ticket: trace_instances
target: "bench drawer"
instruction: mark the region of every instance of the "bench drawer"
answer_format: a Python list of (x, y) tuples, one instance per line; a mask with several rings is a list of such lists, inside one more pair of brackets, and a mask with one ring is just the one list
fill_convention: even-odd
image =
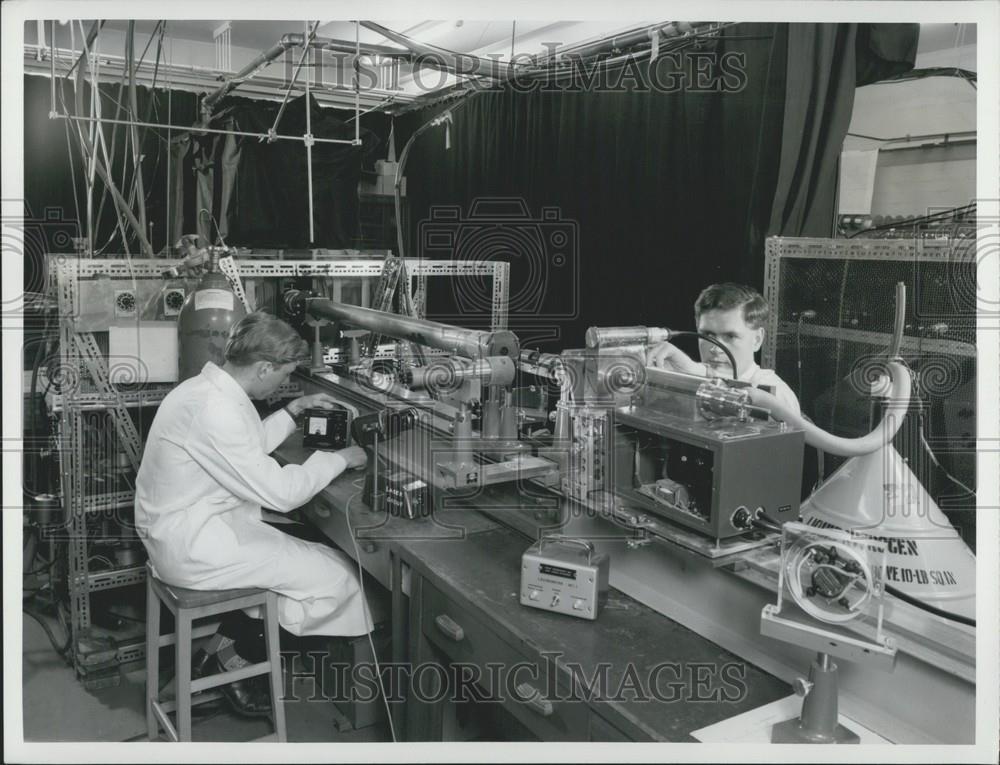
[[(552, 665), (529, 651), (519, 651), (504, 641), (480, 618), (448, 597), (425, 580), (422, 585), (421, 628), (423, 635), (450, 660), (450, 666), (446, 668), (451, 690), (457, 692), (459, 672), (463, 672), (468, 684), (474, 683), (486, 697), (497, 700), (504, 708), (542, 740), (588, 740), (591, 711), (587, 704), (569, 696), (565, 686), (560, 683)], [(437, 682), (425, 681), (424, 690), (432, 692)], [(464, 694), (467, 699), (472, 695), (467, 686)]]

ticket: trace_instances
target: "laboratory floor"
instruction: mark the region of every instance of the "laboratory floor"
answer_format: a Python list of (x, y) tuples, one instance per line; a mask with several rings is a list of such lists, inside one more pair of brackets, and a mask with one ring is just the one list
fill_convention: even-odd
[[(96, 742), (147, 741), (144, 693), (144, 667), (140, 662), (124, 669), (119, 686), (89, 691), (76, 679), (74, 672), (53, 650), (42, 628), (33, 619), (24, 616), (22, 670), (24, 737), (25, 742)], [(356, 743), (390, 741), (388, 726), (384, 721), (359, 730), (338, 731), (332, 701), (307, 701), (309, 695), (298, 680), (295, 701), (285, 701), (288, 742), (333, 742)], [(273, 731), (269, 720), (246, 719), (235, 715), (222, 701), (206, 705), (209, 709), (195, 711), (193, 719), (193, 739), (202, 742), (231, 742), (250, 741), (269, 735)], [(165, 683), (169, 674), (165, 671), (162, 678)], [(291, 687), (286, 677), (285, 688)]]

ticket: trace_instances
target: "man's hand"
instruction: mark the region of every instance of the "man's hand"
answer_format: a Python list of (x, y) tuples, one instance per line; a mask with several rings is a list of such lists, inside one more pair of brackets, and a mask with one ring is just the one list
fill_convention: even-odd
[(352, 446), (335, 452), (345, 459), (348, 469), (356, 469), (366, 467), (367, 458), (365, 450), (358, 446)]
[(701, 376), (707, 376), (707, 369), (704, 364), (694, 361), (684, 352), (669, 342), (664, 342), (650, 348), (647, 352), (646, 365), (652, 367), (662, 368), (666, 370)]
[(312, 408), (327, 409), (332, 409), (338, 406), (339, 402), (332, 396), (326, 393), (318, 393), (310, 395), (303, 396), (289, 402), (286, 406), (292, 416), (297, 417), (306, 409)]

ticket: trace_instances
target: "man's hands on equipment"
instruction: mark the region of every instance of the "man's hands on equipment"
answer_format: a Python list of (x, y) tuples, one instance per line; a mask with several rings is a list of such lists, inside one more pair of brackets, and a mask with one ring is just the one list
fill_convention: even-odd
[(367, 461), (365, 450), (358, 446), (352, 446), (335, 452), (345, 459), (348, 469), (356, 469), (365, 468)]
[(708, 369), (704, 364), (694, 361), (684, 352), (669, 342), (664, 342), (650, 348), (647, 352), (646, 366), (661, 368), (672, 371), (701, 376), (708, 376)]
[(305, 410), (310, 408), (329, 409), (333, 409), (341, 405), (333, 396), (326, 393), (317, 393), (315, 394), (302, 396), (289, 402), (285, 407), (293, 417), (298, 417)]

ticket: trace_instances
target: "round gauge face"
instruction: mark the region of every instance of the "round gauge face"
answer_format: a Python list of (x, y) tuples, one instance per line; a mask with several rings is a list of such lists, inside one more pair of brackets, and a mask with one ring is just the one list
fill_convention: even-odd
[(116, 296), (115, 301), (116, 308), (119, 313), (131, 313), (135, 312), (136, 302), (135, 296), (129, 292), (121, 292)]
[(870, 566), (865, 556), (854, 547), (840, 542), (814, 539), (808, 542), (797, 544), (786, 557), (785, 574), (793, 599), (806, 612), (821, 621), (829, 623), (843, 623), (861, 616), (876, 590), (877, 586)]
[(174, 311), (178, 311), (182, 308), (184, 301), (184, 293), (179, 290), (172, 290), (167, 292), (164, 299), (167, 309)]

